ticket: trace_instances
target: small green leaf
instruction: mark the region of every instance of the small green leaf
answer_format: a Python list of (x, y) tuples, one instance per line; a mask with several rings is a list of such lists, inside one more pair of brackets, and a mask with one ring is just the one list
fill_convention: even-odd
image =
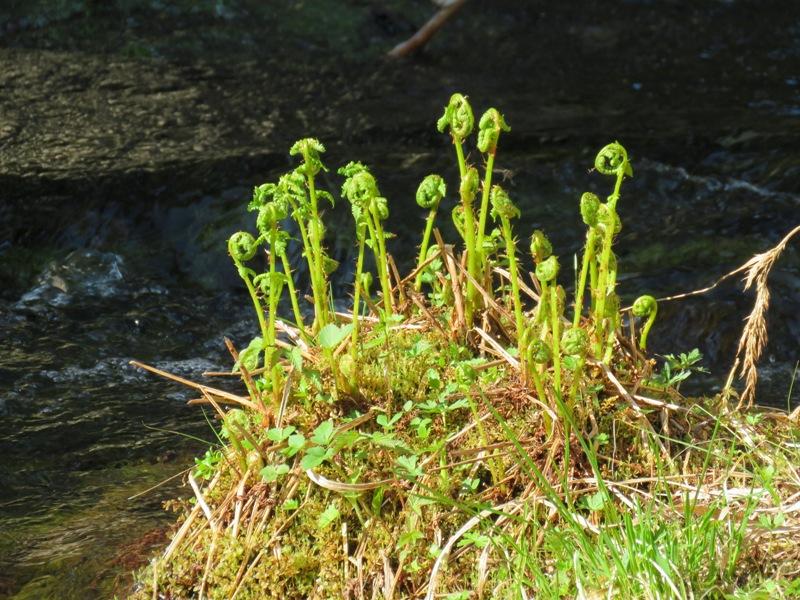
[(311, 440), (314, 443), (321, 446), (326, 446), (331, 442), (334, 430), (334, 422), (330, 419), (319, 424), (312, 435)]
[(410, 450), (404, 442), (396, 438), (394, 434), (377, 431), (366, 436), (373, 442), (378, 445), (394, 451), (410, 452)]
[(562, 363), (565, 368), (570, 371), (576, 371), (580, 365), (580, 357), (573, 355), (567, 355), (562, 358)]
[(318, 335), (318, 341), (321, 347), (325, 349), (334, 349), (343, 340), (347, 337), (352, 329), (352, 323), (342, 326), (338, 326), (331, 323), (322, 328)]
[(284, 428), (272, 428), (267, 431), (267, 438), (271, 441), (276, 443), (280, 443), (287, 439), (295, 430), (295, 426), (288, 426)]
[(414, 455), (409, 456), (399, 456), (395, 461), (398, 468), (397, 471), (400, 475), (412, 480), (414, 480), (423, 475), (424, 473), (417, 463), (418, 461), (418, 456)]
[(290, 468), (288, 464), (281, 464), (276, 466), (272, 465), (269, 465), (260, 470), (260, 474), (264, 482), (269, 483), (276, 481), (281, 476), (289, 472)]
[(299, 433), (295, 433), (297, 434), (290, 435), (287, 440), (288, 447), (282, 450), (282, 452), (285, 456), (289, 457), (293, 456), (299, 452), (304, 446), (306, 442), (305, 437)]
[(467, 532), (457, 544), (457, 547), (461, 548), (473, 545), (478, 548), (484, 548), (489, 544), (490, 538), (475, 532)]
[(415, 544), (419, 540), (425, 538), (424, 533), (418, 530), (412, 530), (402, 533), (399, 537), (396, 546), (398, 549), (407, 546), (411, 546)]
[(239, 359), (234, 365), (232, 372), (238, 371), (240, 367), (244, 367), (248, 371), (253, 371), (257, 369), (259, 365), (259, 357), (264, 348), (263, 338), (259, 337), (255, 337), (250, 342), (247, 347), (242, 350), (239, 354)]
[(331, 450), (319, 446), (315, 446), (308, 449), (305, 453), (301, 462), (301, 468), (305, 470), (315, 468), (323, 463), (331, 457), (333, 453)]
[(328, 526), (339, 518), (340, 514), (334, 503), (330, 503), (324, 512), (320, 514), (317, 520), (317, 526), (321, 529), (327, 528)]
[(303, 362), (302, 351), (298, 346), (294, 346), (287, 353), (291, 365), (292, 365), (296, 372), (300, 373), (302, 370)]
[(605, 493), (601, 491), (599, 491), (586, 498), (586, 504), (588, 508), (592, 511), (600, 511), (603, 507), (606, 501), (607, 497)]

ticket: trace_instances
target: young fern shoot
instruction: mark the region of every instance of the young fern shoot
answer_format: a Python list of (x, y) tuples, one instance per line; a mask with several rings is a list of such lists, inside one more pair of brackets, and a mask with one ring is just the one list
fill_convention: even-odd
[(463, 149), (463, 141), (472, 133), (474, 126), (474, 117), (472, 109), (466, 97), (457, 93), (452, 95), (445, 109), (444, 113), (437, 122), (437, 128), (439, 132), (444, 132), (448, 127), (456, 151), (459, 168), (460, 177), (463, 178), (466, 173), (466, 164)]
[[(478, 249), (476, 245), (476, 233), (475, 218), (472, 206), (478, 187), (479, 176), (475, 169), (466, 165), (463, 147), (464, 140), (471, 134), (474, 128), (474, 117), (472, 109), (466, 97), (460, 94), (453, 94), (441, 117), (436, 124), (440, 133), (449, 130), (456, 152), (459, 168), (461, 206), (460, 210), (454, 210), (453, 218), (465, 241), (467, 256), (468, 273), (477, 281), (479, 277), (478, 270)], [(471, 326), (473, 312), (476, 306), (478, 297), (477, 290), (470, 279), (467, 284), (467, 304), (466, 311), (467, 325)], [(459, 228), (459, 221), (464, 225)]]
[[(426, 219), (426, 225), (421, 243), (417, 265), (417, 270), (420, 270), (422, 265), (426, 259), (430, 238), (439, 204), (446, 194), (446, 185), (441, 176), (434, 174), (430, 174), (424, 178), (417, 190), (416, 197), (417, 204), (422, 208), (430, 210)], [(422, 283), (422, 272), (418, 272), (415, 281), (415, 290), (420, 291)]]
[(228, 241), (228, 251), (237, 269), (238, 274), (243, 280), (253, 303), (258, 320), (262, 335), (262, 341), (268, 339), (268, 329), (266, 320), (262, 306), (257, 294), (253, 280), (256, 275), (253, 270), (244, 266), (244, 263), (250, 260), (255, 256), (258, 246), (254, 237), (248, 232), (239, 231), (233, 234)]
[(307, 221), (305, 234), (313, 259), (309, 257), (309, 267), (310, 267), (315, 308), (315, 328), (316, 332), (330, 322), (328, 288), (327, 278), (329, 266), (322, 244), (325, 229), (319, 213), (319, 198), (325, 198), (333, 204), (333, 198), (329, 193), (317, 190), (315, 178), (319, 171), (327, 169), (321, 161), (320, 154), (325, 152), (324, 146), (317, 140), (313, 138), (306, 138), (296, 142), (290, 149), (290, 156), (300, 155), (304, 163), (296, 170), (304, 176), (308, 194), (308, 201), (307, 210), (302, 211)]
[(512, 288), (512, 300), (514, 311), (517, 336), (519, 358), (522, 363), (522, 369), (524, 374), (525, 349), (525, 337), (523, 333), (525, 329), (520, 293), (518, 267), (516, 257), (516, 246), (511, 227), (510, 220), (519, 217), (520, 213), (507, 194), (498, 184), (492, 188), (491, 197), (493, 217), (500, 219), (506, 247), (506, 251)]
[(614, 189), (605, 204), (601, 204), (598, 209), (598, 222), (602, 232), (602, 245), (597, 282), (597, 288), (593, 291), (596, 301), (594, 317), (596, 356), (601, 357), (608, 336), (614, 334), (613, 325), (606, 326), (606, 306), (609, 296), (614, 293), (616, 282), (615, 272), (610, 274), (609, 270), (614, 236), (621, 230), (621, 224), (615, 207), (619, 198), (621, 185), (625, 176), (631, 177), (633, 173), (626, 151), (617, 141), (601, 149), (595, 160), (595, 168), (599, 173), (616, 177)]
[(342, 193), (351, 203), (358, 233), (360, 227), (366, 226), (370, 240), (363, 242), (371, 247), (374, 255), (383, 297), (384, 310), (387, 316), (392, 314), (393, 304), (391, 287), (388, 276), (389, 268), (385, 245), (385, 239), (386, 235), (380, 223), (388, 217), (388, 205), (386, 199), (380, 196), (375, 179), (365, 165), (358, 162), (351, 162), (338, 171), (347, 178), (342, 187)]
[(501, 113), (496, 108), (490, 108), (482, 116), (479, 122), (477, 146), (478, 150), (486, 155), (486, 164), (482, 189), (482, 195), (478, 223), (476, 246), (481, 255), (481, 265), (484, 271), (487, 267), (485, 253), (483, 245), (487, 218), (489, 211), (489, 200), (492, 182), (493, 172), (498, 143), (501, 132), (510, 132), (511, 130)]
[(590, 265), (594, 265), (596, 261), (595, 253), (600, 233), (598, 227), (598, 216), (600, 201), (596, 195), (590, 192), (586, 192), (581, 196), (580, 205), (580, 211), (582, 218), (588, 229), (587, 236), (578, 283), (576, 287), (573, 322), (573, 327), (578, 327), (580, 323), (587, 279), (590, 269)]
[(639, 345), (642, 350), (646, 350), (648, 334), (656, 318), (657, 310), (657, 301), (652, 295), (643, 295), (636, 299), (632, 307), (632, 312), (633, 316), (647, 319), (641, 333)]

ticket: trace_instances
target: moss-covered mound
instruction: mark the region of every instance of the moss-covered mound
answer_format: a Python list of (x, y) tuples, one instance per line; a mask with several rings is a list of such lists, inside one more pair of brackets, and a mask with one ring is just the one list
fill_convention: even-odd
[[(366, 166), (353, 162), (342, 168), (342, 195), (352, 206), (358, 249), (351, 313), (336, 312), (330, 298), (328, 277), (336, 265), (325, 251), (321, 205), (334, 197), (318, 187), (324, 146), (315, 139), (300, 140), (290, 151), (302, 164), (276, 182), (257, 187), (249, 208), (257, 213), (257, 235), (238, 231), (227, 247), (258, 317), (260, 334), (240, 352), (230, 347), (246, 396), (188, 382), (217, 413), (224, 447), (209, 450), (188, 479), (195, 495), (183, 504), (170, 546), (138, 575), (137, 598), (561, 598), (776, 597), (800, 592), (794, 576), (800, 571), (797, 458), (800, 428), (790, 415), (731, 409), (732, 387), (715, 399), (688, 399), (677, 388), (698, 364), (697, 352), (670, 358), (659, 368), (645, 350), (657, 312), (657, 301), (647, 294), (621, 310), (613, 243), (622, 222), (617, 208), (623, 181), (634, 174), (625, 149), (616, 142), (599, 151), (594, 168), (614, 182), (605, 202), (587, 192), (579, 202), (588, 235), (570, 308), (559, 281), (559, 262), (545, 234), (533, 231), (528, 255), (519, 252), (511, 221), (520, 214), (507, 192), (492, 183), (498, 140), (510, 130), (499, 112), (491, 108), (477, 121), (466, 98), (455, 93), (438, 124), (451, 135), (460, 175), (452, 219), (463, 240), (463, 253), (445, 242), (434, 228), (439, 204), (449, 193), (443, 177), (431, 175), (421, 183), (416, 200), (428, 213), (416, 270), (402, 278), (386, 250), (389, 205)], [(313, 321), (304, 307), (286, 254), (291, 232), (298, 235), (308, 267)], [(483, 174), (466, 161), (464, 147), (477, 125), (477, 150), (485, 156)], [(278, 318), (278, 309), (288, 298), (293, 319)], [(253, 266), (262, 247), (266, 252), (259, 274)]]

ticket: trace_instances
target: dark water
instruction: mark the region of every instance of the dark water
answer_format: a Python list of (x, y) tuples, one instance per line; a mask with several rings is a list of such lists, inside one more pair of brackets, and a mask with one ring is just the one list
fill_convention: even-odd
[[(542, 4), (475, 3), (475, 12), (456, 23), (423, 57), (400, 65), (331, 55), (316, 32), (300, 55), (293, 39), (290, 56), (310, 56), (324, 75), (302, 68), (284, 73), (281, 101), (309, 114), (288, 121), (269, 151), (282, 154), (289, 139), (309, 134), (308, 118), (319, 124), (332, 168), (356, 158), (371, 164), (393, 211), (389, 227), (399, 235), (390, 248), (402, 262), (411, 259), (423, 218), (412, 199), (418, 181), (431, 170), (444, 173), (452, 183), (456, 165), (446, 138), (435, 133), (432, 124), (452, 90), (469, 92), (478, 111), (492, 103), (502, 109), (514, 131), (502, 140), (497, 166), (523, 212), (519, 233), (543, 227), (561, 256), (565, 275), (584, 237), (576, 202), (583, 190), (607, 194), (610, 182), (590, 170), (596, 149), (617, 137), (628, 149), (636, 171), (619, 204), (623, 227), (618, 246), (622, 295), (629, 299), (646, 292), (659, 296), (702, 287), (772, 245), (800, 221), (800, 15), (772, 3), (719, 2), (698, 9), (689, 4), (632, 2), (605, 14), (592, 6), (544, 9)], [(10, 214), (17, 228), (0, 246), (4, 287), (0, 300), (0, 598), (106, 598), (170, 520), (160, 509), (160, 501), (185, 493), (178, 478), (146, 496), (127, 498), (181, 471), (215, 439), (199, 408), (184, 406), (192, 392), (133, 370), (128, 363), (133, 357), (190, 378), (229, 367), (222, 340), (226, 336), (245, 344), (256, 326), (225, 254), (224, 239), (248, 221), (244, 209), (250, 186), (278, 174), (274, 166), (256, 177), (227, 163), (225, 170), (187, 182), (160, 164), (164, 177), (135, 202), (106, 193), (100, 199), (65, 191), (73, 210), (60, 212), (57, 229), (16, 208)], [(753, 302), (731, 281), (709, 294), (662, 306), (650, 342), (657, 354), (701, 348), (712, 375), (696, 382), (693, 391), (717, 392), (730, 366), (743, 319)], [(800, 391), (788, 396), (800, 338), (800, 257), (796, 241), (771, 272), (770, 342), (762, 361), (760, 402), (780, 406), (798, 403)], [(331, 253), (344, 264), (335, 290), (344, 303), (353, 254), (350, 218), (344, 205), (328, 212)], [(366, 34), (371, 55), (404, 32), (399, 12), (372, 10)], [(5, 38), (10, 47), (38, 48), (48, 27), (27, 26), (31, 36)], [(227, 85), (247, 93), (248, 78), (231, 75)], [(51, 46), (63, 45), (63, 21), (58, 21)], [(324, 187), (338, 191), (339, 178), (329, 173)], [(261, 70), (279, 68), (265, 58)], [(236, 18), (216, 15), (227, 24)]]

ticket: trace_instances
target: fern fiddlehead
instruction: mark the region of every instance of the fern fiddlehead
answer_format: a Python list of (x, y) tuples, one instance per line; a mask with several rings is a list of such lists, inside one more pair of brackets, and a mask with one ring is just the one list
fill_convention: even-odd
[(596, 353), (598, 357), (602, 354), (602, 350), (608, 334), (605, 329), (606, 305), (606, 297), (613, 292), (616, 284), (615, 278), (609, 276), (609, 263), (614, 236), (619, 232), (621, 226), (616, 207), (623, 179), (627, 176), (631, 177), (633, 173), (626, 151), (618, 142), (614, 142), (602, 148), (598, 153), (595, 160), (595, 167), (597, 171), (606, 176), (612, 176), (616, 178), (613, 192), (608, 198), (605, 204), (601, 204), (598, 210), (598, 224), (602, 231), (602, 238), (603, 242), (597, 279), (597, 287), (594, 291), (597, 298), (595, 310)]
[(314, 259), (309, 263), (312, 268), (312, 285), (315, 302), (315, 329), (319, 329), (330, 322), (328, 311), (328, 299), (327, 280), (325, 266), (325, 257), (322, 247), (322, 239), (324, 235), (324, 227), (320, 218), (319, 209), (319, 196), (333, 200), (329, 194), (320, 194), (316, 188), (315, 177), (322, 170), (327, 170), (319, 156), (326, 151), (324, 145), (314, 138), (305, 138), (296, 142), (290, 149), (290, 156), (300, 156), (304, 162), (295, 170), (304, 176), (306, 186), (308, 191), (309, 209), (307, 217), (307, 233), (308, 239)]
[[(441, 176), (434, 174), (430, 174), (423, 179), (418, 188), (416, 195), (416, 201), (419, 206), (429, 211), (417, 262), (417, 269), (420, 269), (425, 260), (435, 219), (439, 204), (446, 194), (446, 185)], [(422, 272), (419, 272), (415, 280), (415, 290), (420, 291), (422, 283)]]
[(636, 317), (647, 319), (641, 333), (639, 345), (642, 350), (646, 350), (648, 334), (656, 318), (657, 312), (657, 301), (652, 295), (643, 295), (636, 299), (632, 307), (632, 314)]
[(476, 246), (481, 255), (481, 262), (485, 263), (485, 259), (483, 247), (487, 217), (489, 209), (489, 199), (492, 181), (494, 164), (499, 139), (501, 132), (510, 132), (511, 130), (501, 113), (494, 108), (490, 108), (482, 116), (479, 122), (477, 147), (479, 151), (487, 155), (486, 161), (478, 223)]
[(448, 127), (456, 150), (459, 167), (460, 178), (463, 178), (466, 172), (466, 165), (462, 146), (465, 139), (472, 133), (474, 126), (474, 115), (471, 107), (466, 97), (459, 93), (455, 93), (451, 97), (447, 105), (444, 110), (444, 113), (437, 122), (437, 128), (439, 132), (444, 132)]
[(575, 293), (575, 298), (573, 322), (573, 327), (578, 327), (580, 322), (587, 278), (590, 268), (595, 262), (595, 254), (598, 236), (598, 214), (601, 200), (592, 192), (587, 192), (582, 195), (580, 202), (580, 210), (582, 218), (588, 229), (579, 280)]

